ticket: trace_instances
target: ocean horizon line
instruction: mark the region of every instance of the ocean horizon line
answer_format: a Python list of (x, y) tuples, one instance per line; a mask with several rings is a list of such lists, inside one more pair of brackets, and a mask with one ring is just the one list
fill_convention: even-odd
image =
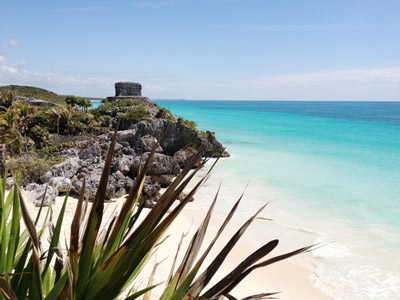
[[(253, 99), (245, 100), (239, 100), (235, 99), (231, 100), (227, 99), (176, 99), (170, 98), (166, 99), (158, 98), (153, 98), (149, 97), (151, 101), (198, 101), (211, 102), (215, 101), (234, 102), (286, 102), (284, 103), (293, 102), (310, 102), (317, 103), (315, 102), (322, 103), (400, 103), (400, 99), (398, 100), (257, 100)], [(106, 98), (87, 97), (83, 97), (91, 101), (100, 101)]]

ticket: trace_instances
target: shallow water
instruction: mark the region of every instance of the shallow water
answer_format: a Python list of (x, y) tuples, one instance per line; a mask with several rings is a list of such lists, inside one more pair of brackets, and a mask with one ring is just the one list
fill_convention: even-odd
[(263, 215), (275, 221), (267, 225), (257, 223), (251, 238), (280, 238), (289, 249), (311, 243), (331, 241), (334, 242), (294, 261), (315, 271), (314, 284), (336, 299), (399, 299), (400, 289), (400, 217), (400, 103), (348, 102), (270, 102), (236, 101), (155, 101), (160, 105), (171, 110), (175, 114), (197, 122), (199, 129), (215, 131), (218, 139), (226, 146), (232, 157), (221, 161), (217, 166), (212, 178), (198, 194), (197, 205), (207, 207), (220, 182), (224, 180), (217, 208), (221, 213), (237, 199), (249, 181), (243, 204), (238, 217), (245, 219), (265, 202), (271, 202)]

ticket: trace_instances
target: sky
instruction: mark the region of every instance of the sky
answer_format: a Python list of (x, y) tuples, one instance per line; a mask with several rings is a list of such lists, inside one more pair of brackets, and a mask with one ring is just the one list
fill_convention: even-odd
[(400, 0), (167, 0), (95, 1), (36, 1), (0, 0), (0, 85), (14, 84), (37, 86), (59, 93), (91, 97), (105, 97), (114, 95), (114, 83), (118, 81), (134, 81), (143, 84), (142, 94), (154, 99), (247, 100), (396, 101), (400, 101)]

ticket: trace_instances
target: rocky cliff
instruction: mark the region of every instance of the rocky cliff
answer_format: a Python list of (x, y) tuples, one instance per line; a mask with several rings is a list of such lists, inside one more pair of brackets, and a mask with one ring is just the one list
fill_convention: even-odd
[[(160, 107), (154, 103), (137, 100), (119, 100), (107, 102), (92, 113), (96, 115), (111, 118), (111, 124), (110, 133), (100, 135), (91, 140), (85, 141), (78, 146), (65, 150), (60, 153), (65, 159), (63, 162), (52, 166), (51, 170), (42, 176), (42, 184), (32, 184), (27, 187), (33, 194), (36, 204), (40, 204), (40, 192), (44, 192), (45, 184), (50, 183), (54, 188), (53, 193), (61, 193), (66, 190), (66, 186), (71, 185), (71, 194), (78, 194), (81, 188), (83, 176), (86, 178), (87, 196), (90, 200), (94, 198), (100, 179), (105, 157), (112, 135), (111, 131), (120, 119), (120, 125), (111, 172), (107, 188), (107, 198), (122, 196), (130, 191), (138, 171), (139, 165), (143, 164), (149, 153), (156, 143), (156, 140), (161, 134), (165, 130), (156, 154), (148, 172), (144, 188), (143, 199), (150, 205), (159, 199), (161, 187), (168, 186), (201, 144), (208, 143), (206, 156), (230, 156), (215, 138), (212, 132), (203, 132), (196, 129), (191, 122), (177, 117), (167, 110)], [(47, 202), (52, 193), (48, 193)]]

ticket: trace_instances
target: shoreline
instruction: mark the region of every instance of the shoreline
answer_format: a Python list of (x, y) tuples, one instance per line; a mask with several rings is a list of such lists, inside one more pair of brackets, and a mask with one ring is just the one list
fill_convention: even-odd
[[(278, 292), (277, 297), (284, 300), (305, 299), (322, 299), (332, 299), (325, 294), (311, 283), (311, 276), (316, 275), (304, 267), (298, 265), (289, 259), (256, 270), (251, 274), (232, 291), (232, 295), (236, 297), (244, 297), (265, 292)], [(239, 264), (244, 259), (262, 245), (271, 240), (263, 240), (253, 244), (249, 244), (249, 237), (246, 233), (252, 233), (257, 225), (256, 222), (249, 227), (247, 231), (243, 236), (229, 255), (218, 272), (218, 278), (225, 276)], [(194, 232), (200, 224), (207, 210), (195, 208), (196, 200), (187, 206), (175, 224), (171, 228), (172, 232), (176, 232), (179, 228), (182, 232), (182, 225), (193, 222), (191, 232)], [(218, 252), (241, 225), (241, 221), (235, 219), (235, 215), (232, 220), (214, 247), (205, 263), (210, 262), (213, 254)], [(208, 232), (204, 244), (207, 245), (213, 235), (222, 223), (224, 216), (215, 211), (211, 219)], [(264, 260), (284, 253), (286, 251), (282, 249), (278, 246), (271, 254), (266, 256)], [(239, 205), (238, 211), (240, 211)]]
[[(310, 280), (312, 272), (288, 260), (279, 262), (270, 266), (255, 271), (251, 274), (231, 292), (236, 297), (243, 297), (264, 292), (280, 292), (277, 296), (282, 300), (299, 299), (331, 299), (320, 290), (314, 286)], [(156, 283), (165, 281), (169, 274), (173, 259), (176, 253), (177, 246), (182, 234), (188, 232), (188, 236), (184, 240), (179, 258), (183, 256), (185, 249), (201, 222), (207, 211), (202, 208), (195, 208), (196, 200), (187, 206), (169, 228), (165, 235), (169, 237), (147, 264), (135, 283), (145, 287), (155, 261), (159, 262), (165, 259), (158, 267), (154, 281)], [(210, 284), (216, 283), (221, 277), (227, 275), (239, 263), (251, 253), (257, 249), (247, 243), (245, 238), (243, 237), (229, 255)], [(60, 240), (68, 239), (72, 220), (77, 202), (75, 197), (70, 196), (66, 208)], [(213, 248), (204, 264), (205, 267), (211, 262), (213, 258), (238, 228), (237, 222), (232, 222)], [(216, 212), (211, 219), (208, 232), (202, 247), (202, 252), (213, 237), (212, 233), (217, 230), (223, 220)], [(103, 224), (110, 218), (112, 214), (123, 202), (126, 196), (115, 198), (106, 204)], [(53, 223), (57, 217), (65, 196), (58, 196), (52, 206), (54, 214)], [(32, 217), (39, 210), (26, 196), (26, 192), (22, 192)], [(162, 285), (153, 291), (152, 296), (155, 297), (159, 296), (164, 286)], [(270, 257), (280, 254), (279, 249), (266, 257)], [(47, 243), (47, 232), (42, 238), (42, 243)]]
[[(281, 186), (277, 185), (274, 178), (252, 176), (251, 172), (256, 174), (260, 167), (248, 158), (249, 152), (237, 151), (243, 149), (238, 146), (230, 149), (234, 159), (218, 163), (214, 171), (212, 182), (207, 184), (207, 189), (213, 194), (206, 197), (211, 198), (216, 191), (220, 182), (224, 182), (220, 194), (222, 199), (219, 208), (223, 213), (225, 204), (234, 202), (246, 188), (246, 182), (248, 178), (253, 179), (245, 194), (243, 215), (249, 216), (253, 211), (266, 202), (270, 202), (265, 211), (265, 217), (274, 218), (267, 229), (256, 227), (255, 233), (250, 232), (250, 242), (258, 237), (279, 238), (289, 251), (305, 245), (324, 243), (330, 244), (304, 255), (295, 257), (291, 261), (310, 272), (312, 276), (309, 280), (314, 287), (329, 297), (336, 299), (375, 299), (381, 295), (386, 299), (396, 299), (397, 292), (400, 282), (400, 275), (396, 258), (399, 254), (397, 229), (383, 224), (377, 224), (367, 219), (362, 223), (356, 223), (359, 220), (345, 219), (350, 215), (340, 203), (332, 204), (334, 209), (343, 209), (342, 218), (335, 218), (331, 206), (323, 206), (323, 194), (319, 205), (314, 206), (310, 203), (304, 206), (292, 192), (293, 187), (300, 186), (299, 182), (291, 182)], [(312, 181), (303, 181), (301, 186), (310, 190), (312, 186)], [(196, 197), (202, 201), (205, 194), (200, 190)], [(278, 163), (282, 161), (275, 158), (274, 162)], [(253, 156), (261, 157), (255, 152)], [(203, 207), (205, 203), (199, 203)], [(290, 192), (285, 193), (286, 189)]]

